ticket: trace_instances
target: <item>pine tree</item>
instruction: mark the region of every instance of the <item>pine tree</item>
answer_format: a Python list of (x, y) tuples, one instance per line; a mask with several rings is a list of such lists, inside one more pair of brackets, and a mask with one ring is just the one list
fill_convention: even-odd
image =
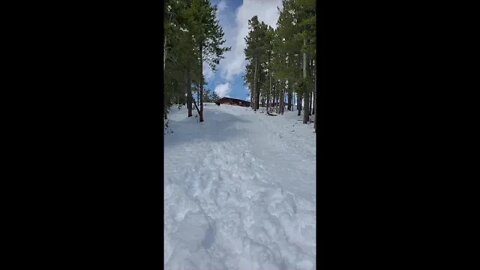
[(216, 17), (216, 7), (212, 7), (209, 0), (192, 0), (191, 8), (188, 11), (188, 16), (191, 20), (191, 31), (193, 39), (193, 42), (199, 54), (199, 60), (197, 65), (200, 67), (200, 102), (200, 109), (199, 113), (200, 117), (200, 122), (204, 122), (203, 111), (203, 63), (205, 59), (213, 71), (223, 57), (223, 53), (231, 49), (229, 48), (221, 46), (226, 42), (223, 39), (224, 33)]
[(245, 39), (247, 46), (244, 50), (247, 62), (247, 70), (245, 78), (246, 82), (250, 87), (252, 100), (252, 108), (256, 111), (259, 107), (261, 90), (266, 91), (265, 84), (266, 75), (267, 49), (269, 45), (268, 36), (268, 26), (263, 22), (259, 22), (257, 16), (253, 16), (248, 22), (250, 31)]
[[(203, 62), (206, 61), (214, 71), (223, 55), (223, 53), (230, 49), (222, 46), (225, 41), (223, 39), (224, 33), (215, 17), (216, 13), (216, 7), (211, 7), (209, 0), (186, 0), (182, 1), (174, 0), (168, 0), (164, 3), (166, 4), (164, 26), (165, 30), (164, 45), (164, 64), (165, 72), (164, 76), (165, 90), (164, 94), (165, 98), (165, 118), (169, 107), (175, 102), (182, 102), (186, 101), (188, 110), (188, 117), (192, 116), (192, 101), (199, 113), (201, 123), (203, 120), (203, 87), (205, 83), (203, 75)], [(196, 85), (199, 87), (199, 109), (193, 98), (192, 87)], [(191, 63), (199, 63), (194, 65)]]

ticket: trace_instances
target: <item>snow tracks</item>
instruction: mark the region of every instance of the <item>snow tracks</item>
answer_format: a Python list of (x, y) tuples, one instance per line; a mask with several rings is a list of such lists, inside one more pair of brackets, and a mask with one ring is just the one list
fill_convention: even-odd
[(193, 118), (185, 119), (185, 112), (181, 110), (171, 118), (171, 127), (174, 133), (165, 137), (165, 218), (165, 231), (164, 262), (166, 269), (315, 269), (315, 200), (288, 190), (289, 185), (283, 185), (269, 162), (263, 159), (264, 155), (257, 155), (258, 140), (254, 143), (255, 135), (248, 129), (255, 128), (255, 120), (252, 112), (245, 108), (225, 106), (206, 106), (206, 121), (200, 126)]

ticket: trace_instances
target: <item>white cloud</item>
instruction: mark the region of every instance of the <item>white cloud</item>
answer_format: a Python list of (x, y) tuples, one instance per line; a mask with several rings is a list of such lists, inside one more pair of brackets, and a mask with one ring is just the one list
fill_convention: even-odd
[(214, 90), (215, 93), (220, 97), (224, 97), (230, 93), (231, 91), (230, 83), (228, 82), (226, 83), (217, 85)]
[(227, 6), (227, 5), (226, 1), (222, 0), (217, 4), (217, 18), (219, 15), (219, 13), (223, 11)]
[(212, 78), (213, 78), (215, 74), (207, 63), (208, 62), (203, 62), (203, 73), (205, 77), (205, 80), (208, 81)]
[[(277, 8), (278, 7), (282, 8), (282, 0), (264, 0), (260, 1), (256, 0), (244, 0), (242, 5), (238, 7), (235, 13), (235, 18), (234, 25), (231, 27), (232, 16), (222, 16), (222, 13), (219, 7), (219, 19), (225, 34), (226, 46), (232, 46), (231, 51), (225, 53), (225, 57), (220, 63), (218, 69), (223, 78), (230, 82), (235, 76), (245, 73), (245, 61), (244, 48), (246, 47), (245, 38), (248, 34), (248, 20), (257, 15), (259, 20), (275, 28), (279, 15)], [(220, 6), (224, 0), (219, 3)]]

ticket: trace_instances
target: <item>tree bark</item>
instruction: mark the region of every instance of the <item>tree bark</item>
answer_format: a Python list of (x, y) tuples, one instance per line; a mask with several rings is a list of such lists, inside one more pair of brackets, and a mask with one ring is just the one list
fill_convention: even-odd
[(313, 106), (311, 114), (314, 115), (315, 115), (315, 108), (316, 98), (316, 94), (314, 90), (313, 95), (312, 106)]
[(285, 90), (286, 89), (282, 88), (282, 92), (280, 102), (280, 112), (283, 116), (284, 113), (285, 107)]
[(276, 113), (278, 114), (279, 112), (279, 107), (280, 91), (280, 87), (278, 81), (276, 81), (275, 84), (276, 93), (275, 102)]
[(277, 92), (276, 94), (276, 90), (277, 90), (274, 82), (272, 89), (273, 90), (272, 93), (272, 111), (276, 110), (275, 109), (276, 104), (275, 106), (275, 104)]
[[(317, 124), (316, 126), (317, 120), (317, 104), (318, 100), (317, 102), (316, 91), (316, 72), (314, 74), (314, 81), (315, 85), (314, 90), (315, 88), (314, 93), (314, 98), (315, 96), (314, 101), (315, 99), (314, 104), (314, 129), (316, 133), (317, 131)], [(316, 66), (313, 68), (316, 70)]]
[(253, 110), (253, 89), (251, 89), (250, 93), (251, 91), (250, 96), (250, 106)]
[[(309, 92), (306, 85), (307, 69), (307, 56), (305, 51), (303, 54), (303, 83), (304, 81), (303, 88), (305, 89), (301, 89), (304, 91), (305, 95), (304, 113), (303, 122), (305, 124), (307, 124), (309, 120), (310, 111), (310, 107), (309, 100), (310, 90)], [(304, 50), (306, 46), (306, 38), (304, 38)]]
[[(314, 85), (314, 90), (310, 92), (310, 115), (313, 115), (315, 112), (315, 87)], [(308, 67), (309, 69), (310, 78), (313, 78), (315, 84), (315, 74), (313, 73), (315, 70), (313, 68), (315, 60), (316, 59), (310, 59), (310, 63)]]
[(272, 76), (273, 75), (269, 74), (270, 75), (269, 90), (267, 97), (267, 111), (268, 113), (269, 105), (269, 101), (270, 95), (272, 88)]
[(310, 91), (309, 94), (309, 115), (312, 115), (313, 107), (313, 91)]
[(203, 65), (202, 44), (200, 44), (200, 120), (198, 121), (202, 122), (204, 121), (203, 114)]
[(192, 94), (192, 89), (191, 85), (192, 83), (191, 76), (191, 72), (189, 68), (187, 71), (187, 101), (188, 117), (191, 117), (192, 115)]
[(298, 93), (297, 94), (297, 104), (298, 116), (302, 115), (301, 114), (302, 106), (302, 94)]
[(267, 113), (269, 111), (269, 107), (270, 97), (270, 92), (267, 96), (266, 103), (266, 107)]
[(292, 111), (292, 94), (288, 89), (288, 97), (287, 106), (287, 110)]
[(297, 105), (296, 96), (293, 92), (292, 90), (292, 110), (293, 112), (293, 108), (296, 103)]
[(165, 72), (166, 57), (167, 49), (166, 51), (167, 38), (165, 34), (164, 45), (164, 60), (163, 58), (164, 62), (163, 60), (164, 64), (164, 70)]
[[(257, 89), (256, 96), (256, 107), (257, 111), (259, 109), (260, 99), (260, 93), (259, 89)], [(257, 86), (258, 88), (258, 85)]]
[(256, 59), (255, 62), (255, 67), (254, 78), (253, 101), (253, 108), (255, 112), (256, 110), (256, 100), (257, 84), (257, 79), (258, 59)]

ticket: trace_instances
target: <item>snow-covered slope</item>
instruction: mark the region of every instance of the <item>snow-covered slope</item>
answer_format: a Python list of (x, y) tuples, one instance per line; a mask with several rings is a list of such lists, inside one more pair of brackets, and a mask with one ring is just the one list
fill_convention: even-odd
[(304, 125), (296, 112), (287, 112), (282, 116), (268, 116), (259, 112), (255, 113), (249, 108), (225, 105), (206, 104), (204, 108), (205, 122), (201, 123), (194, 117), (187, 118), (186, 107), (179, 110), (175, 107), (169, 115), (169, 129), (174, 132), (165, 134), (165, 184), (164, 188), (165, 222), (164, 264), (166, 269), (315, 269), (316, 225), (315, 210), (315, 135), (312, 124)]

